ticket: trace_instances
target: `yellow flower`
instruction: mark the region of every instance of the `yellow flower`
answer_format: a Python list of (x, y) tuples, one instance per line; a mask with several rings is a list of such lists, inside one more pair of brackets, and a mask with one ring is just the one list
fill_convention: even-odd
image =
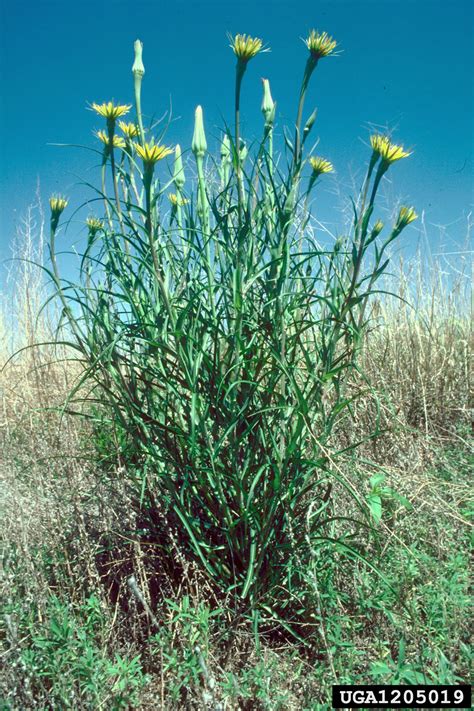
[(322, 174), (334, 172), (334, 168), (331, 162), (321, 157), (315, 156), (309, 158), (309, 162), (312, 168), (313, 172), (313, 177), (316, 177)]
[(411, 155), (411, 152), (407, 151), (401, 146), (391, 143), (389, 138), (386, 136), (378, 134), (374, 134), (370, 138), (371, 145), (374, 153), (380, 156), (385, 163), (390, 164), (400, 159), (405, 158)]
[(378, 220), (377, 220), (372, 229), (372, 236), (375, 237), (379, 235), (383, 229), (384, 228), (384, 224), (380, 219)]
[(333, 53), (337, 45), (337, 42), (325, 32), (320, 33), (313, 29), (305, 41), (305, 43), (311, 54), (316, 59), (328, 56)]
[(66, 198), (62, 196), (58, 195), (54, 196), (54, 195), (50, 197), (49, 201), (51, 212), (51, 217), (50, 219), (52, 236), (55, 234), (58, 226), (60, 216), (64, 210), (67, 206), (68, 202)]
[(111, 100), (107, 103), (100, 104), (94, 103), (92, 105), (92, 109), (105, 118), (114, 121), (118, 118), (126, 114), (130, 109), (132, 105), (115, 105)]
[(245, 63), (262, 51), (263, 42), (258, 38), (253, 38), (249, 35), (243, 34), (237, 34), (234, 38), (229, 34), (230, 46), (239, 60)]
[(50, 207), (52, 216), (58, 217), (64, 210), (67, 206), (68, 200), (62, 196), (58, 195), (59, 196), (51, 196), (49, 200)]
[(89, 216), (86, 221), (86, 223), (91, 233), (94, 235), (100, 230), (104, 228), (104, 222), (98, 218), (97, 218), (93, 216)]
[(118, 125), (121, 130), (126, 137), (130, 139), (139, 136), (139, 130), (134, 123), (127, 123), (123, 121), (118, 121)]
[(172, 205), (175, 206), (182, 206), (189, 203), (188, 199), (177, 197), (179, 196), (174, 193), (170, 193), (169, 195), (168, 193), (168, 198)]
[[(110, 147), (110, 140), (107, 132), (101, 130), (97, 130), (95, 134), (96, 136), (105, 146)], [(124, 148), (126, 144), (125, 145), (125, 140), (121, 137), (113, 135), (113, 146), (119, 148)]]
[(134, 143), (136, 151), (146, 165), (151, 166), (163, 159), (167, 156), (172, 154), (174, 151), (173, 149), (165, 146), (152, 143), (144, 143), (143, 146), (137, 143)]
[(405, 207), (405, 206), (400, 209), (396, 225), (396, 229), (402, 229), (412, 222), (416, 220), (418, 216), (413, 207)]

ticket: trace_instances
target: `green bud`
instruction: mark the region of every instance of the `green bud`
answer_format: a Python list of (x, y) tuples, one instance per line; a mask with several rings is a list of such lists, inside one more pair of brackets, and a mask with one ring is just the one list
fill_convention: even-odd
[(381, 232), (383, 230), (384, 224), (381, 220), (377, 220), (372, 229), (371, 236), (375, 239)]
[(202, 108), (201, 106), (197, 106), (195, 113), (194, 133), (192, 143), (192, 151), (196, 157), (204, 157), (207, 150), (207, 145), (204, 128)]
[(304, 132), (303, 132), (305, 137), (308, 135), (312, 128), (315, 122), (317, 115), (317, 109), (314, 109), (314, 110), (308, 119), (304, 127)]
[(144, 76), (145, 70), (142, 59), (143, 44), (140, 40), (136, 40), (134, 44), (135, 57), (134, 62), (132, 67), (132, 71), (135, 76)]
[(275, 103), (272, 98), (271, 93), (269, 81), (268, 79), (262, 79), (263, 85), (263, 97), (261, 109), (265, 119), (265, 124), (273, 124), (275, 115)]
[(220, 151), (220, 155), (222, 163), (231, 163), (231, 146), (229, 138), (227, 134), (225, 134), (222, 141)]
[(395, 228), (396, 229), (401, 231), (403, 229), (412, 222), (417, 219), (418, 216), (413, 207), (404, 207), (406, 206), (400, 208), (399, 214)]
[(284, 211), (287, 216), (291, 216), (295, 208), (296, 204), (298, 189), (297, 184), (293, 184), (286, 198), (284, 205)]
[(340, 252), (344, 243), (344, 238), (341, 236), (339, 236), (336, 240), (334, 246), (334, 253), (336, 254)]
[(180, 146), (178, 143), (175, 148), (175, 159), (173, 179), (176, 186), (181, 191), (185, 183), (185, 178), (182, 159)]

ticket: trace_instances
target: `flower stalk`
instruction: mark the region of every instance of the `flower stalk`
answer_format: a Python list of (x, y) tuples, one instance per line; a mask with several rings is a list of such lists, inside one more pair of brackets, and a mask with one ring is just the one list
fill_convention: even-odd
[(136, 111), (140, 134), (140, 138), (142, 145), (145, 143), (145, 137), (143, 125), (141, 102), (141, 88), (143, 77), (145, 73), (145, 70), (142, 57), (143, 45), (141, 41), (137, 39), (134, 44), (134, 62), (132, 67), (132, 71), (134, 78), (134, 87)]

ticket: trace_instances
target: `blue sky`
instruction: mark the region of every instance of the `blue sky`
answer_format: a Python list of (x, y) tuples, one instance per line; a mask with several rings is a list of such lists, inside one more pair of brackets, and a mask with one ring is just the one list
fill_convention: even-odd
[[(143, 93), (144, 113), (160, 115), (172, 104), (175, 121), (168, 131), (167, 142), (191, 146), (194, 106), (203, 104), (209, 146), (216, 149), (220, 127), (232, 118), (234, 61), (225, 33), (245, 32), (263, 38), (272, 51), (252, 60), (244, 80), (243, 116), (245, 137), (252, 139), (262, 130), (260, 77), (269, 77), (278, 109), (278, 125), (292, 125), (307, 50), (301, 40), (312, 27), (327, 31), (340, 43), (341, 55), (321, 61), (309, 90), (307, 112), (319, 107), (315, 135), (321, 139), (317, 152), (333, 161), (338, 175), (321, 186), (318, 216), (337, 230), (341, 205), (359, 184), (368, 152), (369, 126), (388, 127), (396, 139), (415, 150), (411, 158), (392, 167), (392, 183), (385, 186), (387, 197), (410, 203), (423, 212), (434, 241), (441, 239), (434, 225), (448, 225), (444, 247), (454, 248), (464, 240), (466, 217), (473, 205), (473, 131), (474, 2), (468, 0), (241, 0), (232, 2), (176, 0), (170, 3), (138, 0), (22, 1), (0, 4), (1, 151), (0, 188), (0, 260), (7, 257), (16, 222), (32, 199), (38, 177), (45, 200), (53, 190), (65, 193), (78, 205), (85, 191), (75, 186), (82, 178), (96, 183), (99, 175), (94, 154), (74, 148), (57, 148), (49, 143), (73, 143), (97, 146), (91, 130), (102, 127), (100, 118), (86, 109), (88, 102), (113, 99), (133, 102), (132, 60), (134, 39), (139, 38), (144, 42), (145, 75)], [(69, 226), (73, 236), (80, 231), (79, 221)]]

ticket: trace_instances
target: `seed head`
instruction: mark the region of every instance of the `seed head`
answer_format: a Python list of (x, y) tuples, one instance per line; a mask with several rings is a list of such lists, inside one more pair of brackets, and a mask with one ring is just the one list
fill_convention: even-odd
[(150, 167), (174, 152), (172, 148), (150, 142), (151, 143), (144, 143), (143, 146), (137, 143), (134, 143), (135, 150), (142, 159), (146, 167)]
[(139, 136), (139, 130), (137, 126), (133, 123), (129, 122), (129, 123), (122, 121), (118, 121), (118, 126), (125, 136), (129, 139)]
[(100, 104), (94, 103), (92, 105), (92, 109), (97, 113), (108, 120), (114, 121), (118, 118), (126, 114), (130, 109), (132, 105), (115, 105), (111, 100), (107, 103)]
[(413, 207), (407, 207), (403, 206), (400, 210), (397, 220), (396, 227), (397, 231), (402, 229), (412, 222), (416, 220), (418, 216)]
[(312, 168), (313, 172), (313, 178), (315, 178), (322, 174), (334, 172), (334, 168), (331, 162), (321, 157), (317, 156), (309, 157), (309, 162)]
[(334, 51), (337, 45), (337, 42), (325, 32), (321, 33), (313, 29), (305, 41), (305, 43), (313, 58), (317, 60), (323, 57), (331, 55)]
[(246, 64), (249, 60), (255, 56), (260, 52), (267, 50), (262, 50), (263, 44), (261, 39), (257, 38), (253, 38), (249, 35), (243, 34), (238, 34), (234, 37), (229, 34), (230, 46), (239, 61)]
[(380, 156), (383, 162), (388, 165), (396, 161), (411, 155), (411, 152), (405, 150), (402, 146), (391, 143), (390, 139), (386, 136), (378, 134), (374, 134), (370, 138), (371, 145), (375, 155)]

